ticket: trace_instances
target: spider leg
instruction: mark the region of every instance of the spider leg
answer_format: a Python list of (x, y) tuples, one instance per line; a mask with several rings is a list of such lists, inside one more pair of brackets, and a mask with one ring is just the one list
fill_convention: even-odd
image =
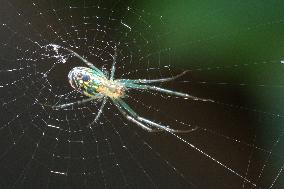
[(146, 85), (130, 84), (126, 84), (127, 89), (128, 88), (137, 89), (146, 90), (150, 90), (159, 92), (167, 94), (181, 97), (186, 98), (193, 99), (191, 100), (210, 102), (214, 102), (214, 100), (201, 98), (192, 95), (186, 94), (188, 93), (183, 93), (170, 90), (155, 86)]
[(112, 55), (113, 59), (112, 68), (111, 69), (110, 80), (113, 80), (116, 68), (115, 66), (116, 66), (117, 52), (117, 47), (115, 44), (114, 50), (115, 52), (113, 56)]
[[(144, 126), (143, 128), (145, 129), (145, 124), (142, 123), (144, 123), (160, 130), (154, 130), (155, 131), (167, 131), (173, 133), (187, 133), (192, 131), (195, 129), (187, 130), (178, 130), (172, 129), (164, 125), (156, 123), (150, 120), (140, 116), (121, 99), (113, 99), (114, 104), (116, 105), (121, 112), (124, 111), (125, 117), (130, 116), (122, 109), (124, 109), (131, 115), (128, 119), (137, 124), (137, 122), (138, 122)], [(146, 126), (148, 131), (149, 128), (153, 132), (153, 129), (152, 129)], [(139, 126), (141, 126), (140, 124)], [(133, 121), (134, 120), (136, 121)]]
[(103, 72), (92, 64), (92, 63), (87, 60), (74, 51), (68, 48), (64, 47), (54, 44), (51, 44), (47, 46), (57, 47), (55, 48), (61, 48), (69, 52), (73, 55), (78, 58), (82, 61), (89, 67), (94, 70), (99, 74), (103, 76), (104, 76)]
[(90, 62), (84, 58), (74, 51), (68, 48), (63, 47), (64, 49), (68, 51), (76, 57), (80, 59), (82, 61), (89, 67), (97, 72), (102, 75), (104, 75), (102, 71), (96, 67)]
[(59, 105), (50, 105), (42, 104), (40, 105), (47, 106), (48, 106), (54, 109), (60, 109), (65, 108), (70, 106), (83, 104), (90, 101), (103, 97), (101, 96), (103, 95), (99, 94), (95, 96), (87, 99), (82, 100), (69, 103), (67, 103)]
[(103, 97), (103, 101), (97, 114), (95, 118), (92, 122), (92, 123), (89, 124), (92, 125), (93, 123), (97, 123), (97, 122), (100, 117), (102, 113), (103, 109), (104, 108), (107, 101), (107, 97)]
[(147, 126), (136, 119), (128, 114), (125, 110), (116, 100), (112, 99), (113, 102), (123, 116), (128, 120), (134, 123), (143, 129), (149, 132), (158, 132), (158, 130), (155, 130)]
[(128, 83), (137, 84), (142, 84), (159, 83), (172, 81), (178, 78), (183, 76), (184, 75), (188, 72), (190, 71), (188, 70), (185, 71), (179, 74), (172, 77), (156, 79), (149, 79), (151, 80), (147, 79), (118, 79), (118, 81), (126, 84)]

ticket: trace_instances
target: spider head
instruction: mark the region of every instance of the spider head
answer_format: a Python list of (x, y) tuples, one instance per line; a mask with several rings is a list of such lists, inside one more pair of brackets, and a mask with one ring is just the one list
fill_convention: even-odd
[(85, 67), (75, 67), (69, 72), (68, 76), (69, 82), (72, 87), (76, 90), (87, 96), (93, 96), (99, 93), (105, 96), (107, 96), (111, 98), (117, 98), (124, 97), (125, 93), (125, 88), (123, 84), (119, 82), (107, 79), (106, 77), (99, 75), (96, 74), (92, 69)]
[(69, 72), (68, 77), (68, 79), (70, 84), (75, 90), (82, 91), (84, 90), (84, 85), (87, 86), (86, 83), (91, 80), (92, 74), (92, 70), (90, 68), (84, 67), (75, 67)]

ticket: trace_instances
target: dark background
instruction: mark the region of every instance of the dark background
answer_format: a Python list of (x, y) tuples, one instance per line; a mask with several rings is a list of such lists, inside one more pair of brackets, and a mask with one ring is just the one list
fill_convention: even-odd
[[(283, 1), (277, 1), (166, 1), (47, 1), (17, 0), (7, 1), (1, 0), (0, 17), (1, 26), (0, 35), (1, 70), (0, 107), (0, 188), (190, 188), (254, 188), (252, 183), (256, 184), (256, 188), (283, 188), (283, 94), (284, 79), (283, 75), (284, 29)], [(51, 43), (71, 48), (101, 69), (108, 71), (111, 65), (114, 44), (119, 45), (116, 78), (154, 78), (167, 77), (188, 69), (189, 73), (175, 81), (160, 86), (214, 100), (214, 103), (198, 102), (147, 92), (129, 91), (129, 97), (125, 99), (138, 113), (150, 119), (178, 129), (188, 128), (183, 123), (199, 128), (193, 132), (176, 136), (169, 133), (148, 133), (135, 125), (127, 122), (111, 103), (107, 104), (99, 123), (90, 128), (86, 126), (93, 121), (99, 106), (97, 102), (60, 110), (53, 110), (40, 104), (68, 103), (85, 97), (76, 93), (63, 98), (59, 95), (72, 91), (67, 79), (68, 72), (75, 66), (85, 66), (77, 59), (66, 56), (67, 63), (61, 61), (67, 53), (60, 49), (58, 55), (52, 48), (45, 46)]]

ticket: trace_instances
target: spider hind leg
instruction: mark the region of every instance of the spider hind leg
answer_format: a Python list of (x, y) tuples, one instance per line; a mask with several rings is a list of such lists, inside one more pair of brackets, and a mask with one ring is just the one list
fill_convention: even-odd
[(147, 85), (143, 85), (130, 83), (126, 83), (126, 87), (132, 89), (144, 90), (149, 91), (154, 91), (170, 95), (170, 96), (174, 96), (181, 97), (185, 99), (189, 99), (197, 101), (210, 102), (215, 102), (215, 101), (211, 99), (207, 99), (198, 97), (185, 93), (175, 91), (159, 87), (155, 86)]
[(158, 132), (167, 131), (171, 133), (186, 133), (194, 131), (197, 128), (195, 128), (188, 130), (178, 130), (172, 129), (168, 127), (161, 124), (156, 123), (150, 120), (140, 116), (122, 100), (120, 99), (113, 99), (113, 102), (126, 119), (127, 119), (132, 122), (144, 129), (150, 132)]
[(125, 108), (124, 108), (115, 100), (113, 100), (113, 102), (120, 112), (125, 118), (131, 122), (135, 123), (136, 125), (149, 132), (159, 132), (159, 130), (157, 130), (153, 129), (142, 123), (133, 117), (128, 114), (126, 110), (125, 112)]
[(177, 75), (175, 75), (171, 77), (156, 79), (118, 79), (118, 81), (119, 81), (126, 84), (145, 84), (160, 83), (172, 81), (183, 76), (191, 70), (186, 70), (181, 73)]

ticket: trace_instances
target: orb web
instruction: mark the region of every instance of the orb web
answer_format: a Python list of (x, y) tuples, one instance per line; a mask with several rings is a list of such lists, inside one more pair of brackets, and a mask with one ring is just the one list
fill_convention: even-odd
[[(283, 183), (283, 125), (282, 98), (284, 82), (282, 75), (283, 68), (281, 55), (271, 53), (255, 58), (246, 59), (241, 56), (229, 58), (216, 51), (223, 48), (214, 45), (225, 41), (234, 46), (236, 36), (244, 35), (245, 39), (262, 32), (269, 36), (276, 31), (278, 39), (271, 39), (271, 45), (279, 49), (283, 48), (279, 42), (283, 37), (281, 30), (283, 18), (276, 7), (281, 8), (276, 1), (268, 5), (259, 5), (255, 8), (275, 8), (275, 15), (261, 19), (260, 15), (226, 32), (226, 24), (218, 27), (223, 30), (207, 34), (198, 28), (203, 19), (222, 15), (232, 21), (230, 16), (241, 14), (243, 7), (254, 10), (255, 4), (240, 1), (222, 4), (226, 7), (208, 11), (192, 24), (193, 36), (179, 39), (178, 35), (187, 30), (177, 23), (177, 27), (172, 27), (171, 19), (174, 15), (159, 15), (156, 10), (146, 11), (140, 3), (132, 1), (47, 1), (17, 0), (1, 2), (0, 55), (1, 122), (0, 129), (1, 138), (0, 163), (1, 171), (0, 184), (1, 188), (28, 188), (32, 186), (44, 188), (138, 188), (250, 188), (279, 188)], [(58, 109), (51, 109), (52, 105), (74, 102), (87, 98), (70, 87), (67, 76), (69, 71), (76, 66), (87, 66), (66, 49), (71, 49), (109, 75), (115, 47), (117, 50), (117, 67), (114, 79), (154, 79), (173, 76), (188, 68), (189, 73), (179, 79), (159, 86), (214, 100), (214, 102), (199, 102), (148, 91), (129, 91), (126, 100), (137, 113), (154, 121), (168, 125), (175, 129), (192, 129), (192, 132), (182, 134), (166, 132), (156, 133), (149, 133), (124, 119), (115, 106), (108, 102), (98, 122), (93, 123), (102, 101), (93, 101), (89, 103)], [(228, 55), (238, 49), (233, 47), (227, 51)], [(253, 40), (243, 45), (250, 47)], [(211, 24), (216, 24), (217, 17)], [(220, 64), (221, 59), (227, 63)]]

